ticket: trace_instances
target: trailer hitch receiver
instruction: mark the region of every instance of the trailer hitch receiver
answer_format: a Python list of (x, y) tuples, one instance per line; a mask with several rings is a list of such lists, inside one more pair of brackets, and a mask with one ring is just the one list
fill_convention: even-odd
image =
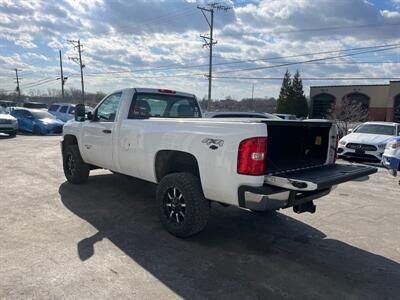
[(316, 211), (316, 207), (313, 202), (314, 201), (311, 201), (303, 203), (293, 206), (293, 211), (298, 214), (306, 212), (315, 213)]

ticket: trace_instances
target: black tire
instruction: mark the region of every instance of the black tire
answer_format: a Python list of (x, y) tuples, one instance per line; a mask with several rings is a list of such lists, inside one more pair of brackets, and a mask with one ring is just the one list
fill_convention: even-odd
[(17, 133), (17, 131), (13, 131), (13, 132), (9, 134), (9, 137), (16, 137)]
[(81, 184), (87, 181), (90, 171), (90, 166), (84, 162), (80, 154), (79, 149), (77, 145), (67, 145), (63, 153), (63, 167), (65, 176), (70, 183), (77, 184)]
[(157, 188), (157, 201), (159, 205), (159, 217), (161, 222), (168, 232), (180, 238), (186, 238), (200, 232), (207, 224), (210, 213), (210, 202), (204, 198), (199, 178), (190, 173), (174, 173), (164, 177), (159, 184)]
[(42, 135), (42, 133), (39, 127), (35, 125), (33, 128), (33, 134), (38, 135)]

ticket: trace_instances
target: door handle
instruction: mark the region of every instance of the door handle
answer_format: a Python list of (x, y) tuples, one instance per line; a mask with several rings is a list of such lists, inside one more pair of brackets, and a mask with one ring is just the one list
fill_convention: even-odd
[(109, 134), (113, 133), (111, 132), (113, 131), (106, 129), (105, 129), (101, 131), (104, 133)]

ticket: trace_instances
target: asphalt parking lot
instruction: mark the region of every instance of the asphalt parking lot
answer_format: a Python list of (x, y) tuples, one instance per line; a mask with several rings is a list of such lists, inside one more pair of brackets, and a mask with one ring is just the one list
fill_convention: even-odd
[(268, 214), (258, 214), (214, 204), (210, 223), (201, 234), (187, 240), (177, 239), (164, 231), (157, 218), (154, 185), (101, 170), (94, 171), (87, 184), (76, 187), (66, 182), (62, 170), (58, 137), (17, 136), (16, 138), (0, 138), (0, 299), (34, 298), (39, 299), (172, 299), (176, 298), (261, 299), (399, 299), (400, 291), (400, 187), (397, 180), (381, 169), (367, 181), (346, 183), (337, 188), (328, 197), (317, 200), (317, 213), (296, 215), (289, 210)]

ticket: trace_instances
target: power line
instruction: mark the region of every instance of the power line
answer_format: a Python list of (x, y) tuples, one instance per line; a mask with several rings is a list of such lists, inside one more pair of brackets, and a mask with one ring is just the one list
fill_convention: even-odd
[(396, 26), (400, 26), (400, 23), (386, 23), (382, 24), (369, 24), (359, 25), (337, 26), (330, 27), (310, 28), (297, 29), (289, 30), (284, 30), (260, 32), (254, 32), (232, 33), (224, 33), (225, 36), (258, 35), (267, 34), (279, 34), (292, 33), (313, 32), (330, 31), (334, 30), (343, 29), (366, 28), (373, 27), (379, 27)]
[[(333, 81), (354, 80), (400, 80), (400, 77), (305, 77), (300, 78), (304, 81)], [(228, 79), (233, 80), (231, 79), (240, 80), (270, 80), (274, 81), (275, 80), (281, 80), (284, 78), (282, 77), (255, 77), (235, 76), (215, 76), (212, 78), (217, 79)]]
[(398, 47), (400, 46), (394, 46), (396, 47), (392, 47), (381, 49), (368, 50), (354, 53), (349, 53), (340, 55), (321, 58), (319, 58), (307, 60), (291, 63), (286, 63), (270, 66), (264, 66), (248, 68), (244, 68), (240, 69), (232, 70), (217, 71), (216, 73), (220, 74), (225, 73), (232, 73), (246, 71), (253, 71), (267, 69), (280, 67), (291, 66), (291, 65), (306, 64), (312, 62), (316, 62), (333, 59), (347, 57), (373, 52), (378, 52), (391, 50), (400, 48)]
[[(234, 64), (238, 64), (250, 62), (273, 61), (279, 59), (294, 58), (308, 56), (312, 56), (324, 54), (329, 54), (361, 50), (371, 49), (372, 50), (367, 53), (376, 51), (372, 49), (380, 49), (384, 47), (386, 52), (386, 48), (390, 48), (396, 46), (400, 46), (400, 42), (396, 44), (380, 45), (375, 46), (361, 47), (345, 49), (329, 51), (325, 51), (309, 53), (298, 54), (294, 55), (282, 56), (271, 57), (255, 59), (243, 60), (238, 60), (229, 62), (213, 63), (213, 66), (222, 66)], [(149, 68), (145, 68), (133, 70), (111, 71), (92, 73), (85, 74), (87, 76), (106, 75), (113, 74), (136, 73), (140, 72), (161, 71), (173, 70), (184, 69), (193, 69), (203, 67), (208, 67), (210, 64), (198, 64), (196, 65), (181, 65), (169, 67), (168, 66), (164, 66)], [(285, 62), (281, 64), (297, 64), (302, 62)], [(272, 66), (267, 66), (272, 68), (278, 65), (274, 65)], [(359, 53), (350, 53), (355, 55)], [(308, 63), (314, 63), (313, 61)]]
[(44, 85), (58, 81), (57, 80), (57, 78), (53, 78), (49, 79), (46, 79), (42, 80), (39, 82), (24, 87), (25, 89), (29, 89), (43, 85)]
[[(384, 45), (365, 47), (360, 47), (356, 48), (333, 51), (324, 51), (324, 53), (334, 53), (352, 51), (359, 49), (370, 49), (369, 51), (350, 53), (343, 55), (322, 58), (311, 60), (296, 62), (287, 63), (265, 67), (261, 68), (275, 68), (289, 65), (307, 63), (315, 62), (316, 60), (320, 63), (325, 60), (328, 60), (336, 58), (340, 58), (344, 56), (350, 56), (359, 55), (365, 53), (384, 51), (390, 50), (399, 47), (389, 47), (387, 46), (400, 45), (400, 44), (394, 44), (390, 45)], [(191, 73), (189, 74), (161, 75), (145, 76), (134, 77), (138, 79), (171, 78), (181, 77), (198, 76), (203, 76), (203, 74), (197, 73)], [(125, 73), (129, 73), (141, 71), (145, 71), (158, 70), (154, 68), (152, 69), (147, 69), (127, 71), (116, 71), (99, 73), (85, 74), (88, 76), (100, 76), (112, 74)], [(26, 88), (30, 88), (50, 83), (57, 80), (57, 78), (46, 78), (33, 82), (27, 83)], [(296, 56), (305, 56), (314, 55), (317, 53), (310, 53), (306, 54), (294, 55)], [(72, 74), (71, 77), (76, 77), (82, 74)], [(270, 60), (277, 59), (277, 57), (273, 58), (267, 58)], [(188, 68), (194, 66), (182, 66)], [(238, 77), (234, 77), (231, 79), (239, 79)], [(285, 58), (285, 56), (281, 56), (280, 58)], [(237, 70), (233, 70), (234, 72), (239, 71)], [(380, 47), (387, 47), (383, 49)], [(220, 77), (214, 77), (215, 78), (222, 78)], [(289, 56), (293, 58), (293, 55)], [(220, 64), (226, 64), (225, 62)], [(167, 68), (161, 69), (166, 70)], [(256, 77), (253, 78), (256, 79)]]
[(400, 43), (393, 43), (395, 44), (391, 44), (372, 46), (360, 47), (352, 48), (337, 50), (323, 51), (307, 53), (291, 55), (283, 56), (279, 56), (263, 58), (256, 59), (238, 60), (230, 62), (215, 64), (216, 65), (222, 65), (239, 64), (245, 62), (251, 62), (268, 61), (280, 59), (295, 58), (307, 56), (312, 56), (326, 54), (340, 53), (343, 52), (354, 51), (370, 49), (377, 49), (395, 46), (400, 46)]

